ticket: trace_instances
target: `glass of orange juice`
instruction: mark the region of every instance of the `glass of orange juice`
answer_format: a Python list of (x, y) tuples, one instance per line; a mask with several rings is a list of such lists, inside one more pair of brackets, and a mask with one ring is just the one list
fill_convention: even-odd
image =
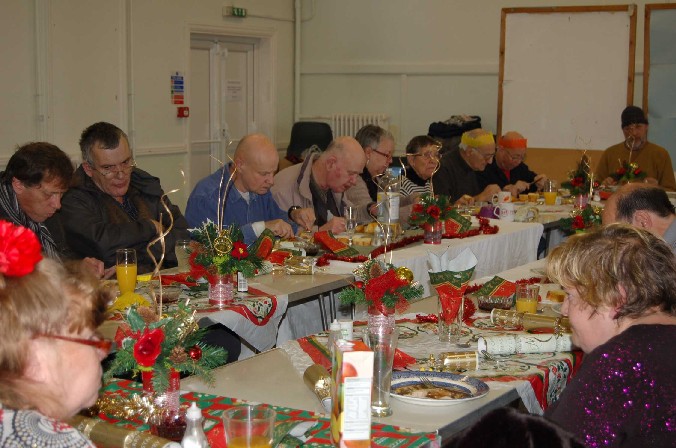
[(135, 249), (118, 249), (116, 252), (116, 272), (119, 290), (121, 294), (134, 291), (136, 286), (137, 276), (137, 258)]
[(516, 312), (530, 313), (533, 314), (537, 313), (537, 309), (539, 289), (539, 285), (534, 285), (518, 284), (516, 292)]
[(264, 448), (272, 446), (274, 435), (274, 428), (276, 417), (276, 412), (270, 408), (258, 405), (246, 405), (233, 408), (226, 411), (223, 416), (226, 441), (228, 448)]

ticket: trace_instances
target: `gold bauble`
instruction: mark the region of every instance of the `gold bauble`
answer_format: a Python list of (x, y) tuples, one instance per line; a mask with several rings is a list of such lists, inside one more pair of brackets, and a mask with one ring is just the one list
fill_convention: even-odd
[(398, 267), (395, 272), (398, 279), (402, 280), (406, 280), (409, 283), (413, 282), (414, 278), (414, 274), (413, 273), (409, 268), (405, 267)]

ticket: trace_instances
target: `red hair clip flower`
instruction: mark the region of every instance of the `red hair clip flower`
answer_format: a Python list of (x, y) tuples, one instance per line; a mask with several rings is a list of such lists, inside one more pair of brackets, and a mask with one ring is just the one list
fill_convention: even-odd
[(0, 273), (6, 276), (15, 277), (20, 277), (33, 272), (35, 266), (43, 257), (41, 252), (42, 248), (37, 236), (30, 229), (20, 226), (15, 225), (7, 221), (0, 221)]

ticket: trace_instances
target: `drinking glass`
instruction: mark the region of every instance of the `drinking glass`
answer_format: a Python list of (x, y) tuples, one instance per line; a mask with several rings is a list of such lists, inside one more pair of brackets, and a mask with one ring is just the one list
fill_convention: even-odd
[(190, 248), (189, 250), (190, 240), (188, 239), (181, 239), (176, 241), (175, 248), (175, 252), (177, 260), (178, 266), (177, 265), (178, 272), (186, 272), (190, 271), (189, 256), (190, 258)]
[(545, 205), (555, 205), (557, 196), (558, 194), (558, 190), (556, 181), (549, 179), (545, 183), (543, 194), (545, 201)]
[(356, 207), (346, 206), (344, 208), (343, 217), (345, 218), (346, 232), (348, 236), (349, 240), (349, 245), (352, 246), (353, 244), (353, 238), (356, 228), (357, 224), (356, 213)]
[(537, 309), (539, 289), (539, 285), (518, 284), (516, 291), (516, 311), (521, 312), (534, 314), (537, 313)]
[(272, 446), (276, 416), (276, 412), (270, 408), (257, 405), (248, 405), (246, 406), (240, 406), (227, 410), (223, 415), (225, 434), (226, 441), (228, 448), (242, 448), (251, 447), (260, 448)]
[(390, 393), (393, 364), (398, 338), (398, 329), (385, 326), (380, 327), (370, 328), (366, 329), (367, 345), (374, 351), (374, 363), (371, 402), (371, 415), (381, 417), (391, 415), (392, 411), (390, 405)]
[(116, 252), (116, 272), (119, 289), (121, 294), (124, 294), (128, 292), (134, 292), (136, 286), (137, 276), (137, 258), (135, 249), (118, 249)]

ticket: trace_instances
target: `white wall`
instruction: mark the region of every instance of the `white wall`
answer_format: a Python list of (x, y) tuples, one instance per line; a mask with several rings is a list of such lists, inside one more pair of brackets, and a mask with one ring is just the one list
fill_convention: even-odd
[[(52, 141), (77, 159), (77, 140), (82, 129), (95, 121), (108, 120), (131, 132), (135, 149), (144, 153), (140, 165), (161, 177), (166, 190), (182, 186), (178, 171), (185, 163), (189, 134), (186, 120), (175, 118), (175, 107), (169, 101), (169, 75), (177, 70), (185, 73), (189, 94), (189, 26), (258, 28), (272, 31), (275, 41), (275, 105), (272, 135), (280, 149), (286, 147), (294, 115), (294, 0), (236, 0), (234, 4), (249, 9), (247, 19), (223, 18), (222, 7), (234, 3), (230, 0), (3, 0), (3, 12), (0, 16), (0, 84), (5, 87), (0, 114), (0, 167), (4, 165), (17, 144), (39, 139)], [(340, 112), (381, 112), (389, 114), (400, 152), (410, 137), (426, 132), (429, 123), (460, 113), (481, 115), (486, 128), (496, 128), (498, 59), (501, 8), (517, 6), (616, 4), (614, 0), (567, 1), (521, 0), (302, 0), (300, 116), (328, 115)], [(643, 1), (639, 2), (637, 35), (637, 74), (642, 70)], [(641, 104), (641, 76), (636, 77), (635, 102)], [(189, 192), (183, 190), (176, 202), (182, 206)]]
[[(431, 122), (444, 120), (455, 114), (480, 115), (485, 128), (495, 131), (497, 126), (497, 108), (501, 9), (507, 7), (598, 5), (618, 4), (615, 0), (578, 1), (506, 0), (343, 0), (339, 2), (328, 0), (316, 0), (315, 18), (302, 24), (302, 50), (301, 115), (306, 116), (325, 116), (335, 113), (385, 113), (391, 116), (391, 125), (400, 152), (412, 136), (426, 133)], [(642, 89), (643, 29), (643, 1), (638, 1), (636, 55), (635, 104), (641, 105)], [(608, 111), (618, 117), (618, 140), (622, 138), (619, 123), (619, 111)]]

